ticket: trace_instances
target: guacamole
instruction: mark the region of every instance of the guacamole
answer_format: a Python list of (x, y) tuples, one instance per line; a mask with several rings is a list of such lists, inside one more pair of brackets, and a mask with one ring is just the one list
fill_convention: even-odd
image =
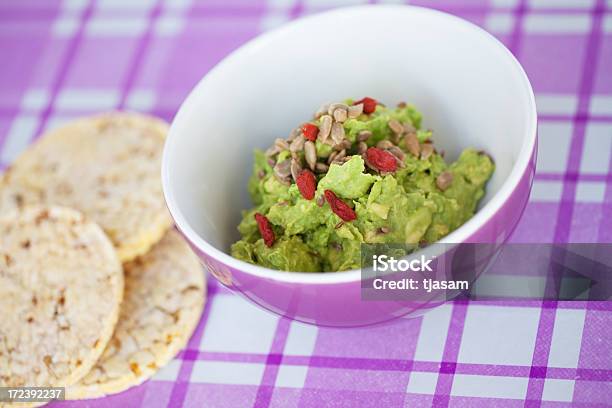
[(242, 238), (231, 246), (231, 255), (247, 262), (279, 270), (309, 272), (329, 272), (360, 268), (361, 243), (404, 243), (422, 245), (435, 242), (459, 227), (473, 216), (486, 184), (494, 170), (494, 163), (488, 155), (474, 149), (465, 149), (454, 163), (446, 164), (443, 153), (435, 148), (432, 142), (432, 132), (421, 128), (421, 115), (413, 106), (401, 103), (395, 108), (387, 107), (371, 98), (322, 106), (311, 121), (293, 130), (287, 139), (277, 139), (267, 151), (255, 151), (253, 173), (247, 186), (255, 207), (245, 211), (238, 228)]

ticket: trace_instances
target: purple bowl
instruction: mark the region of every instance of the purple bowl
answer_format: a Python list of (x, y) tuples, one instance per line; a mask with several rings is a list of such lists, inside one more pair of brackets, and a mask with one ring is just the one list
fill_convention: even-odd
[[(423, 8), (402, 6), (362, 6), (336, 10), (304, 18), (254, 39), (228, 56), (202, 79), (184, 102), (173, 122), (164, 151), (162, 177), (166, 201), (178, 227), (211, 273), (224, 285), (274, 313), (304, 322), (329, 326), (355, 326), (379, 323), (401, 316), (418, 316), (436, 305), (403, 301), (362, 301), (360, 270), (324, 274), (276, 271), (242, 262), (228, 255), (229, 245), (239, 238), (236, 228), (241, 218), (241, 210), (251, 207), (246, 190), (254, 148), (266, 148), (277, 137), (288, 134), (295, 125), (305, 121), (322, 102), (369, 95), (390, 104), (405, 100), (415, 104), (423, 114), (425, 127), (433, 129), (436, 144), (444, 149), (452, 160), (465, 147), (484, 149), (495, 159), (496, 169), (475, 217), (439, 242), (446, 243), (503, 243), (517, 224), (528, 199), (535, 169), (537, 117), (533, 92), (522, 67), (502, 44), (477, 26), (451, 15)], [(355, 32), (345, 39), (335, 35), (365, 22), (378, 35), (373, 38), (365, 32)], [(330, 38), (335, 38), (333, 46), (323, 46)]]

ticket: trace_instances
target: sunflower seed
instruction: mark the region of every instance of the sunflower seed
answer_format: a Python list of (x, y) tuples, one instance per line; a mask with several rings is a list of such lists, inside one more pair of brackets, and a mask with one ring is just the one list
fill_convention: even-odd
[(348, 109), (348, 117), (351, 118), (356, 118), (362, 114), (363, 112), (363, 102), (359, 104), (350, 106)]
[(338, 153), (338, 151), (332, 151), (328, 158), (327, 159), (327, 164), (331, 164), (334, 161), (335, 157)]
[(265, 151), (266, 158), (267, 157), (272, 157), (279, 153), (280, 153), (281, 149), (277, 146), (274, 144)]
[(305, 139), (302, 133), (293, 140), (289, 146), (289, 150), (293, 153), (295, 153), (303, 150)]
[(315, 171), (318, 173), (324, 173), (328, 171), (329, 170), (329, 166), (327, 164), (318, 162), (315, 167)]
[(359, 154), (363, 154), (367, 151), (368, 147), (366, 143), (362, 141), (358, 143), (357, 148), (357, 153)]
[(334, 122), (332, 125), (331, 133), (331, 137), (335, 145), (340, 144), (343, 140), (345, 136), (345, 133), (344, 128), (342, 124), (338, 122)]
[(345, 147), (345, 140), (337, 144), (334, 144), (332, 147), (334, 151), (340, 151), (344, 149)]
[(324, 205), (325, 201), (325, 199), (323, 195), (321, 195), (317, 198), (316, 203), (319, 207), (322, 207)]
[(421, 146), (421, 150), (420, 155), (421, 160), (426, 160), (433, 154), (434, 150), (433, 144), (425, 143)]
[(376, 147), (380, 149), (388, 149), (394, 146), (394, 145), (391, 141), (387, 140), (382, 140), (377, 143)]
[(357, 136), (357, 140), (361, 142), (364, 141), (368, 140), (372, 135), (372, 132), (368, 130), (363, 130), (359, 132)]
[(409, 132), (405, 137), (405, 142), (406, 148), (413, 156), (418, 157), (420, 153), (420, 146), (416, 133), (412, 132)]
[(332, 127), (332, 123), (333, 121), (331, 116), (329, 115), (323, 115), (320, 119), (319, 133), (318, 136), (319, 140), (324, 143), (326, 141), (330, 134)]
[(281, 138), (277, 138), (274, 143), (275, 145), (276, 146), (283, 150), (288, 150), (289, 148), (289, 146), (286, 140)]
[(295, 128), (291, 131), (287, 140), (289, 142), (293, 141), (295, 138), (302, 134), (302, 130), (301, 127), (296, 127), (298, 128)]
[(404, 168), (405, 166), (405, 164), (403, 160), (402, 160), (398, 157), (394, 155), (393, 156), (395, 159), (397, 163), (397, 164), (400, 168)]
[(399, 161), (403, 163), (404, 157), (405, 159), (405, 154), (403, 150), (396, 146), (391, 146), (393, 147), (388, 148), (388, 151), (398, 159), (399, 159)]
[(406, 122), (403, 126), (406, 133), (416, 132), (416, 128), (411, 124), (412, 123)]
[(292, 160), (291, 159), (287, 159), (283, 161), (278, 163), (274, 166), (274, 173), (279, 179), (283, 179), (287, 178), (292, 175), (291, 174), (291, 164)]
[(397, 105), (398, 108), (405, 108), (407, 106), (406, 102), (402, 102), (404, 101), (400, 102)]
[(453, 178), (453, 174), (448, 171), (443, 171), (436, 179), (436, 184), (439, 189), (443, 191), (445, 191), (452, 184)]
[(343, 108), (338, 108), (334, 111), (333, 115), (334, 119), (338, 122), (342, 123), (346, 121), (348, 117), (348, 110)]
[(388, 125), (389, 127), (395, 134), (400, 135), (404, 132), (404, 127), (400, 122), (395, 119), (392, 119), (388, 121)]
[(314, 170), (316, 165), (317, 159), (316, 147), (314, 143), (311, 141), (306, 141), (304, 145), (305, 159), (311, 170)]
[(368, 158), (366, 154), (362, 155), (362, 156), (367, 167), (374, 171), (374, 172), (382, 174), (388, 174), (390, 173), (385, 173), (380, 171), (378, 167), (372, 164), (368, 159)]
[(290, 203), (287, 201), (282, 201), (278, 203), (277, 206), (282, 207), (284, 207), (288, 205)]
[(332, 163), (341, 164), (345, 162), (344, 160), (346, 157), (346, 149), (343, 149), (336, 154), (332, 162)]
[(329, 107), (329, 103), (327, 103), (322, 105), (321, 105), (319, 109), (316, 112), (314, 116), (315, 119), (319, 119), (319, 118), (327, 113)]
[(390, 140), (395, 144), (399, 144), (400, 138), (401, 135), (397, 133), (392, 132), (390, 136)]
[(340, 108), (348, 111), (348, 107), (349, 108), (346, 104), (342, 103), (333, 103), (328, 106), (327, 114), (334, 116), (333, 115), (333, 114), (335, 110)]
[(299, 175), (302, 170), (302, 166), (300, 162), (300, 161), (295, 158), (293, 158), (291, 162), (291, 167), (290, 169), (293, 180), (297, 182), (297, 179)]
[(335, 229), (337, 229), (341, 228), (344, 224), (344, 223), (345, 222), (341, 221), (339, 222), (335, 225)]
[(386, 234), (391, 230), (387, 227), (383, 226), (378, 229), (378, 232), (381, 234)]

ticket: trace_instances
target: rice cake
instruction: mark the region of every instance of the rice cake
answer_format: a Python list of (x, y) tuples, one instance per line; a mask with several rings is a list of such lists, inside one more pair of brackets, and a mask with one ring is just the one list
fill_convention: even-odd
[(61, 207), (29, 207), (0, 217), (0, 308), (2, 315), (0, 322), (0, 386), (14, 387), (31, 386), (67, 386), (75, 383), (89, 372), (107, 346), (118, 318), (123, 292), (123, 271), (112, 244), (99, 226), (88, 220), (79, 212)]
[(160, 240), (172, 224), (163, 196), (161, 184), (161, 157), (168, 125), (160, 119), (138, 114), (114, 112), (73, 121), (44, 135), (18, 158), (0, 179), (0, 213), (31, 204), (48, 204), (65, 206), (77, 209), (101, 226), (114, 243), (121, 261), (125, 262), (145, 253)]
[(155, 374), (157, 370), (165, 365), (186, 345), (200, 318), (205, 298), (205, 274), (197, 258), (177, 231), (171, 230), (164, 237), (149, 253), (124, 266), (125, 274), (125, 295), (116, 329), (110, 342), (100, 359), (88, 375), (77, 384), (67, 389), (67, 399), (93, 398), (120, 392), (141, 383)]

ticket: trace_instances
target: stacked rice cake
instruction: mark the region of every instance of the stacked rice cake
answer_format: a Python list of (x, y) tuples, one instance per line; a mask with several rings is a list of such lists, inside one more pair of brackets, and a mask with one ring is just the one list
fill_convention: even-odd
[(43, 136), (14, 162), (0, 178), (0, 305), (6, 317), (0, 324), (0, 386), (65, 386), (67, 399), (92, 398), (123, 391), (148, 379), (161, 367), (168, 363), (187, 342), (199, 321), (205, 298), (205, 276), (196, 257), (173, 226), (163, 199), (160, 176), (161, 156), (168, 125), (159, 119), (134, 113), (110, 113), (74, 121)]

